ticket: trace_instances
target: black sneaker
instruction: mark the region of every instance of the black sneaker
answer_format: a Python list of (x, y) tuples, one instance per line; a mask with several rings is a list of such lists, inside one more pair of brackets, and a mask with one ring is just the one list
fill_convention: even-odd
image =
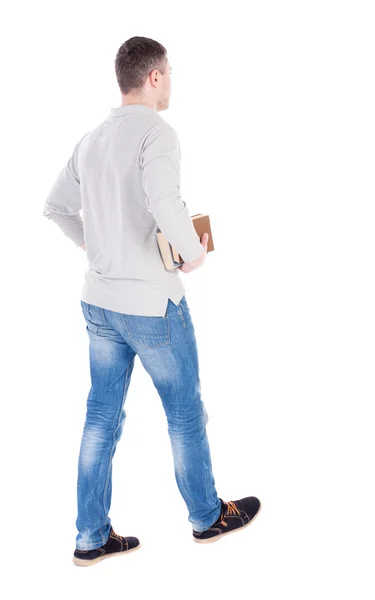
[(257, 497), (252, 496), (233, 501), (224, 502), (220, 497), (222, 505), (221, 515), (210, 527), (202, 532), (193, 531), (193, 536), (195, 542), (202, 543), (207, 543), (216, 541), (225, 535), (246, 527), (252, 522), (259, 511), (261, 507), (261, 503)]
[(123, 537), (114, 532), (113, 528), (111, 527), (109, 538), (105, 544), (95, 549), (87, 550), (81, 550), (75, 549), (73, 559), (74, 564), (80, 566), (89, 566), (111, 556), (122, 554), (127, 554), (131, 551), (140, 547), (140, 543), (137, 537)]

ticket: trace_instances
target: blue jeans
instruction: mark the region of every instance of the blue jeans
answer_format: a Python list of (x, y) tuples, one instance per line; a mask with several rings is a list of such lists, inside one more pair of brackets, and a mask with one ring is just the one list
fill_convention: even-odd
[(123, 430), (126, 415), (124, 407), (136, 355), (150, 376), (161, 399), (166, 415), (174, 465), (174, 473), (178, 488), (188, 508), (188, 519), (195, 531), (203, 531), (215, 522), (220, 515), (221, 503), (216, 491), (206, 430), (208, 415), (201, 397), (198, 357), (195, 334), (189, 307), (185, 295), (177, 306), (169, 299), (165, 316), (143, 316), (123, 314), (80, 301), (89, 338), (91, 386), (87, 400), (87, 409), (78, 462), (77, 501), (78, 506), (76, 548), (82, 550), (94, 549), (106, 543), (110, 532), (111, 520), (108, 515), (111, 503), (112, 485), (112, 459)]

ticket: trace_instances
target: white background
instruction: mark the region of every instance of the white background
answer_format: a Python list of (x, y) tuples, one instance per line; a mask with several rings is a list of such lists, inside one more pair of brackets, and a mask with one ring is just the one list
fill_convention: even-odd
[[(164, 2), (108, 2), (25, 2), (3, 5), (1, 22), (2, 102), (2, 403), (2, 519), (3, 585), (11, 584), (6, 598), (36, 597), (201, 599), (206, 598), (293, 599), (374, 598), (374, 393), (374, 28), (373, 3), (360, 1)], [(81, 136), (106, 118), (110, 107), (122, 104), (113, 66), (118, 47), (134, 34), (153, 38), (165, 45), (173, 69), (171, 107), (161, 115), (178, 131), (182, 153), (182, 193), (191, 213), (209, 213), (215, 247), (200, 270), (183, 276), (198, 343), (203, 398), (209, 415), (207, 430), (218, 494), (228, 500), (256, 494), (264, 507), (250, 527), (208, 546), (193, 543), (187, 510), (175, 482), (167, 426), (160, 398), (137, 357), (126, 405), (127, 421), (113, 461), (112, 523), (117, 533), (139, 536), (143, 547), (130, 555), (108, 559), (86, 570), (74, 566), (77, 462), (89, 385), (88, 338), (79, 300), (87, 256), (41, 214), (46, 196)]]

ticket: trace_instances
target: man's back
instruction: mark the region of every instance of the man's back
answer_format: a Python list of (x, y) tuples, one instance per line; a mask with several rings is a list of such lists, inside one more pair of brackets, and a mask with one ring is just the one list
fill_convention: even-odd
[[(77, 145), (69, 162), (71, 171), (79, 182), (85, 243), (88, 261), (81, 297), (85, 302), (122, 313), (150, 316), (164, 316), (169, 298), (177, 305), (186, 292), (178, 270), (171, 272), (166, 271), (157, 246), (156, 233), (158, 225), (185, 261), (193, 261), (202, 253), (203, 248), (193, 226), (188, 209), (180, 194), (180, 149), (176, 132), (155, 110), (140, 104), (130, 104), (112, 108), (106, 120), (83, 137)], [(53, 206), (57, 190), (56, 185), (46, 203)]]

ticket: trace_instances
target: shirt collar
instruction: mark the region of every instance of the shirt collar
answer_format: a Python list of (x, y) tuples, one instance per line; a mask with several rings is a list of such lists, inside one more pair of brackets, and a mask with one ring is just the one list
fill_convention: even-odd
[(156, 112), (155, 110), (145, 105), (141, 104), (130, 104), (126, 105), (122, 105), (118, 107), (111, 107), (110, 110), (109, 116), (113, 117), (125, 115), (135, 113), (147, 113)]

